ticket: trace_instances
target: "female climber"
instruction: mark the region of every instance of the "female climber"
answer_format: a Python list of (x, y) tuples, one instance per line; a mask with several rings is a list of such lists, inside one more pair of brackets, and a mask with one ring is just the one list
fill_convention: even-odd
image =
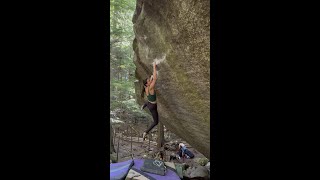
[(152, 128), (154, 128), (158, 123), (159, 122), (158, 117), (157, 107), (156, 100), (155, 84), (157, 79), (156, 67), (156, 63), (154, 61), (153, 66), (153, 74), (150, 78), (146, 78), (143, 82), (144, 88), (141, 94), (142, 98), (144, 98), (144, 92), (147, 96), (148, 102), (144, 104), (141, 108), (142, 109), (147, 106), (151, 113), (153, 118), (153, 122), (150, 126), (143, 134), (143, 140), (145, 140), (146, 136)]

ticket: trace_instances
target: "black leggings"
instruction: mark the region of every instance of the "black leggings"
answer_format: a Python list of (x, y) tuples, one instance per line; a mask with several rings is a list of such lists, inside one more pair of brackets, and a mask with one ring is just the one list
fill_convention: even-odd
[(153, 118), (153, 122), (150, 126), (146, 131), (147, 135), (148, 134), (150, 130), (154, 128), (158, 123), (159, 122), (158, 118), (157, 105), (158, 104), (153, 104), (149, 102), (145, 103), (147, 104), (147, 106), (151, 113)]

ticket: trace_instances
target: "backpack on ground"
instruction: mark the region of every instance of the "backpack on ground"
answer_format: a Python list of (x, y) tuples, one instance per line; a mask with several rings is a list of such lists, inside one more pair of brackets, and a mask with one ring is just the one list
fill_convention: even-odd
[(190, 157), (191, 158), (195, 157), (194, 156), (194, 154), (190, 151), (187, 149), (185, 149), (184, 153)]

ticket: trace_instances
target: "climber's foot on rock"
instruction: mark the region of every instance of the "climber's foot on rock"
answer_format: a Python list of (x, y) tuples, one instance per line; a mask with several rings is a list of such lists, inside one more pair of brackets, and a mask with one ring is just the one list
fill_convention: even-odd
[(142, 110), (148, 105), (145, 104), (141, 106), (141, 110)]

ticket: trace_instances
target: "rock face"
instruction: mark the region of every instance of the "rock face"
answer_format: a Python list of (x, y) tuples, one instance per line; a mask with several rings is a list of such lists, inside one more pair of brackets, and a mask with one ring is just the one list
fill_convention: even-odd
[(159, 117), (160, 121), (170, 130), (185, 140), (192, 146), (208, 158), (210, 158), (210, 56), (210, 0), (164, 0), (160, 1), (154, 0), (137, 0), (136, 9), (133, 18), (135, 37), (133, 44), (133, 48), (135, 53), (134, 62), (136, 66), (136, 71), (135, 75), (138, 80), (135, 84), (136, 88), (137, 101), (140, 105), (145, 101), (141, 98), (142, 80), (146, 78), (152, 74), (152, 63), (155, 61), (158, 65), (158, 79), (156, 85), (157, 98)]
[(193, 178), (197, 177), (201, 177), (205, 179), (209, 179), (209, 173), (208, 171), (205, 167), (201, 166), (197, 166), (195, 170), (191, 172), (190, 177)]

